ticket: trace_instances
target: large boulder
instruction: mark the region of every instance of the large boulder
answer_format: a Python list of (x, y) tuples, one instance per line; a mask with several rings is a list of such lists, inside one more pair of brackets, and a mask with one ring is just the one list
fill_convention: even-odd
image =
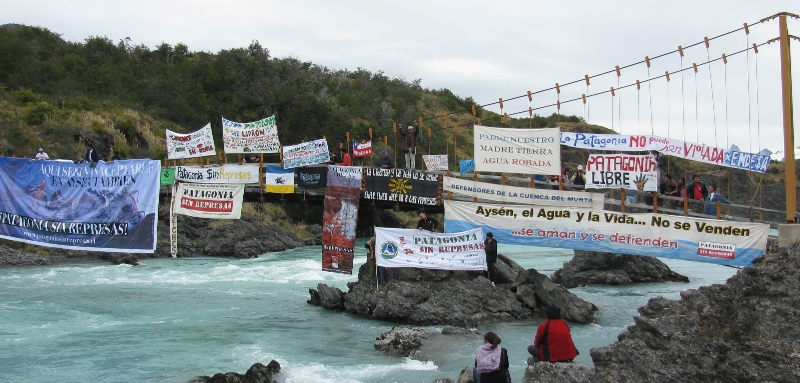
[(261, 363), (256, 363), (251, 366), (245, 374), (240, 374), (235, 372), (219, 373), (212, 376), (201, 376), (197, 377), (190, 382), (195, 383), (278, 383), (274, 376), (280, 373), (281, 367), (277, 361), (273, 360), (266, 366)]
[(51, 263), (48, 259), (36, 254), (15, 250), (4, 245), (0, 245), (0, 267), (21, 266), (31, 266), (48, 265)]
[(307, 303), (326, 308), (331, 310), (340, 311), (344, 309), (344, 293), (338, 288), (328, 286), (322, 283), (318, 284), (317, 290), (309, 289), (311, 299), (307, 301)]
[(595, 284), (623, 285), (636, 283), (673, 281), (678, 282), (689, 282), (687, 277), (674, 272), (665, 264), (655, 257), (620, 254), (605, 252), (574, 250), (575, 256), (560, 269), (553, 274), (552, 281), (566, 288)]
[(408, 357), (419, 360), (435, 360), (440, 356), (450, 352), (457, 345), (472, 342), (478, 342), (482, 339), (482, 335), (473, 330), (446, 326), (440, 333), (432, 333), (421, 329), (398, 326), (386, 331), (376, 338), (375, 348), (387, 355), (397, 357)]
[(591, 378), (594, 374), (594, 370), (590, 367), (575, 363), (560, 363), (540, 362), (530, 357), (528, 359), (528, 364), (521, 383), (574, 383), (589, 382)]
[[(596, 307), (552, 283), (546, 283), (547, 277), (530, 270), (526, 270), (509, 258), (499, 254), (496, 266), (500, 272), (496, 283), (492, 284), (482, 272), (452, 271), (409, 268), (386, 268), (387, 283), (378, 287), (371, 281), (372, 265), (363, 264), (358, 273), (358, 281), (348, 284), (349, 291), (343, 294), (343, 310), (366, 318), (418, 325), (448, 325), (464, 327), (474, 327), (480, 324), (534, 318), (546, 304), (556, 304), (562, 307), (562, 314), (565, 319), (586, 323), (593, 322)], [(338, 309), (335, 294), (331, 300), (322, 299), (330, 294), (328, 285), (320, 284), (317, 290), (309, 290), (312, 297), (309, 303), (332, 309)], [(540, 277), (531, 277), (531, 273), (538, 274)]]

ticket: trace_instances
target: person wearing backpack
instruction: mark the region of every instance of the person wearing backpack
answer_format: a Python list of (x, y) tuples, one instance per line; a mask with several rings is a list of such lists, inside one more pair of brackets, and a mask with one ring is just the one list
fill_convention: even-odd
[(561, 317), (561, 313), (560, 308), (554, 305), (549, 305), (544, 309), (548, 320), (539, 325), (534, 341), (533, 345), (528, 346), (528, 352), (539, 361), (556, 362), (571, 362), (579, 354), (573, 342), (568, 324)]
[(507, 349), (498, 347), (501, 342), (501, 340), (497, 334), (493, 332), (489, 332), (484, 335), (484, 344), (479, 347), (476, 352), (475, 368), (473, 372), (473, 381), (480, 383), (510, 383), (510, 375), (508, 371), (509, 365), (508, 360)]

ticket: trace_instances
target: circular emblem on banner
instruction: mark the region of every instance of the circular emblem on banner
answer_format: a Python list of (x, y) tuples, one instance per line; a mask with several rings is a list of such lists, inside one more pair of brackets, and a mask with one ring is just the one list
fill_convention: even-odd
[(382, 244), (380, 250), (380, 254), (382, 258), (388, 259), (392, 259), (397, 256), (397, 253), (399, 248), (397, 244), (391, 241), (389, 241)]

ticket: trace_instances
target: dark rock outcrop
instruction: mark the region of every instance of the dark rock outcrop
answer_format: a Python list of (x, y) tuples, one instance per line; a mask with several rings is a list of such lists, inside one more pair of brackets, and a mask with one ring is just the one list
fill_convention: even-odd
[(462, 328), (446, 327), (442, 329), (441, 333), (430, 333), (418, 328), (411, 328), (398, 326), (386, 331), (376, 338), (375, 348), (387, 355), (397, 357), (408, 357), (419, 360), (435, 360), (438, 356), (451, 351), (454, 345), (472, 342), (478, 342), (483, 336), (475, 331)]
[(36, 254), (15, 250), (4, 245), (0, 245), (0, 267), (23, 266), (32, 266), (47, 265), (51, 264), (49, 259)]
[(481, 272), (452, 271), (408, 268), (390, 268), (386, 270), (387, 283), (376, 289), (374, 283), (370, 282), (370, 270), (365, 264), (360, 268), (358, 281), (348, 284), (349, 290), (346, 294), (320, 283), (317, 290), (310, 290), (311, 298), (308, 302), (325, 308), (353, 313), (366, 318), (419, 325), (449, 325), (465, 327), (473, 327), (479, 324), (533, 318), (546, 304), (555, 303), (562, 307), (562, 314), (565, 319), (585, 323), (593, 321), (596, 307), (551, 282), (534, 270), (526, 270), (503, 255), (499, 255), (497, 264), (497, 281), (494, 286)]
[(571, 383), (588, 382), (594, 374), (594, 370), (590, 367), (575, 363), (561, 363), (539, 362), (531, 357), (529, 357), (527, 367), (522, 382), (527, 383)]
[(256, 363), (251, 366), (245, 374), (240, 374), (235, 372), (219, 373), (212, 376), (201, 376), (192, 380), (191, 383), (278, 383), (274, 376), (279, 373), (281, 369), (280, 364), (273, 359), (267, 366), (260, 363)]
[(552, 281), (566, 288), (595, 284), (623, 285), (635, 283), (672, 281), (677, 282), (689, 282), (688, 278), (674, 272), (665, 264), (656, 258), (648, 256), (640, 256), (602, 252), (574, 250), (575, 256), (560, 269), (553, 274)]

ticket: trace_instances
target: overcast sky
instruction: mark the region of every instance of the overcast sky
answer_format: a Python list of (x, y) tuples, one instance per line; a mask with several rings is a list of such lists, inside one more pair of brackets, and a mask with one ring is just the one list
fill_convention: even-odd
[[(642, 83), (639, 90), (634, 86), (589, 98), (585, 106), (581, 101), (562, 104), (561, 113), (577, 115), (625, 134), (653, 134), (723, 147), (736, 144), (744, 151), (783, 150), (779, 50), (777, 43), (761, 46), (758, 55), (742, 53), (697, 69), (674, 74), (697, 63), (720, 58), (778, 36), (778, 20), (756, 24), (761, 19), (782, 11), (800, 13), (797, 0), (629, 1), (416, 1), (272, 1), (268, 0), (190, 1), (159, 0), (87, 1), (0, 0), (0, 23), (16, 23), (44, 27), (71, 41), (82, 41), (90, 35), (105, 36), (116, 42), (129, 36), (134, 45), (186, 44), (191, 51), (215, 51), (246, 46), (256, 39), (276, 57), (293, 57), (332, 69), (363, 69), (411, 81), (421, 78), (423, 87), (432, 89), (447, 88), (462, 97), (471, 97), (481, 105), (509, 99), (579, 80), (577, 84), (561, 87), (561, 102), (635, 83), (637, 79)], [(624, 68), (619, 79), (615, 73), (592, 78), (588, 87), (582, 78), (614, 70), (615, 65), (622, 67), (664, 54), (743, 27), (743, 23), (751, 24), (749, 37), (743, 30), (711, 41), (708, 51), (703, 43), (684, 51), (683, 63), (677, 53), (651, 60), (650, 77), (663, 76), (665, 71), (673, 72), (668, 83), (664, 77), (647, 83), (648, 69), (644, 63)], [(530, 104), (527, 97), (505, 102), (503, 111), (515, 117), (526, 117), (529, 109), (555, 104), (560, 96), (553, 90), (537, 93)], [(800, 89), (800, 43), (793, 41), (794, 89)], [(800, 20), (789, 19), (789, 33), (800, 37)], [(556, 112), (555, 106), (534, 110), (543, 116)], [(498, 104), (486, 108), (500, 112)]]

